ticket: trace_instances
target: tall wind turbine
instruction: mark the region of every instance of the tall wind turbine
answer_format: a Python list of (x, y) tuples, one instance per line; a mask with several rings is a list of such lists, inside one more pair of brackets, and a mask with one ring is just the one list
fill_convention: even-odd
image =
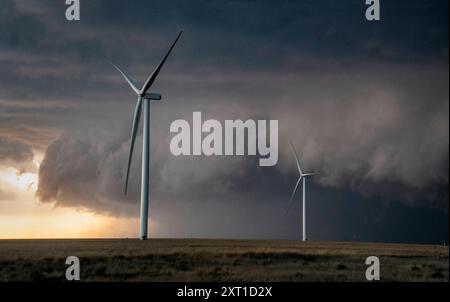
[(149, 173), (150, 151), (150, 129), (149, 125), (150, 119), (150, 101), (154, 100), (158, 101), (162, 98), (160, 94), (150, 93), (146, 93), (150, 88), (156, 79), (162, 67), (176, 44), (182, 33), (181, 31), (162, 60), (144, 84), (141, 90), (137, 89), (132, 80), (118, 67), (112, 63), (111, 64), (118, 70), (128, 83), (138, 97), (135, 109), (131, 137), (131, 142), (129, 152), (128, 161), (125, 184), (125, 194), (127, 193), (130, 168), (133, 152), (136, 137), (140, 119), (142, 103), (144, 107), (143, 140), (142, 165), (141, 191), (140, 214), (140, 238), (143, 240), (147, 239), (148, 219), (149, 186)]
[(303, 185), (302, 183), (303, 191), (303, 207), (302, 212), (303, 218), (302, 216), (303, 230), (302, 228), (303, 233), (302, 240), (305, 241), (307, 240), (306, 233), (306, 179), (312, 176), (320, 174), (318, 173), (303, 173), (297, 153), (291, 142), (290, 144), (291, 146), (296, 160), (297, 168), (299, 173), (299, 177), (295, 186), (292, 194), (290, 200), (287, 211), (288, 211), (292, 203), (300, 183), (303, 179)]

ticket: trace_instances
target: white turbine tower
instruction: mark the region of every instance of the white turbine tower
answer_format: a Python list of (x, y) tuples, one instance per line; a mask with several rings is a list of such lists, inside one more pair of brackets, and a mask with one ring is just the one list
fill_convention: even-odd
[(288, 211), (290, 207), (291, 206), (299, 185), (301, 180), (303, 180), (303, 185), (302, 183), (303, 191), (303, 207), (302, 212), (303, 218), (302, 216), (303, 230), (302, 228), (303, 233), (302, 240), (305, 241), (307, 240), (306, 233), (306, 178), (316, 175), (320, 174), (318, 173), (303, 173), (297, 153), (291, 142), (290, 144), (291, 146), (296, 160), (297, 168), (299, 173), (299, 177), (295, 186), (292, 194), (290, 200), (287, 210)]
[(127, 192), (129, 175), (134, 146), (140, 119), (142, 102), (144, 106), (143, 141), (142, 164), (141, 193), (140, 214), (140, 238), (143, 240), (147, 239), (148, 217), (149, 187), (149, 174), (150, 152), (150, 129), (149, 125), (150, 119), (150, 100), (161, 100), (161, 94), (147, 93), (147, 92), (154, 82), (158, 75), (162, 67), (176, 44), (182, 33), (181, 31), (162, 60), (144, 84), (141, 90), (137, 89), (132, 80), (118, 67), (112, 63), (111, 64), (118, 70), (138, 96), (134, 114), (131, 138), (125, 184), (125, 195)]

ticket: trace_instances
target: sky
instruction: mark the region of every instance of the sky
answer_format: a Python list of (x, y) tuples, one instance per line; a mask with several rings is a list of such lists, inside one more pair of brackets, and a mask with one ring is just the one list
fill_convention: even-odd
[[(125, 197), (123, 191), (135, 95), (108, 61), (115, 62), (138, 84), (145, 81), (181, 29), (183, 35), (151, 90), (163, 94), (163, 101), (151, 104), (151, 140), (149, 237), (201, 238), (299, 239), (301, 234), (301, 195), (286, 214), (289, 198), (297, 179), (297, 172), (289, 141), (295, 145), (305, 170), (320, 171), (320, 175), (308, 181), (308, 235), (311, 240), (362, 241), (448, 244), (449, 109), (448, 0), (381, 1), (381, 21), (369, 22), (365, 19), (365, 1), (252, 1), (246, 0), (210, 1), (157, 1), (81, 0), (81, 21), (66, 21), (64, 1), (32, 0), (3, 0), (0, 9), (0, 238), (29, 238), (138, 237), (139, 215), (141, 132), (138, 137), (131, 169), (129, 192)], [(279, 160), (275, 167), (260, 167), (256, 156), (173, 156), (170, 150), (170, 125), (176, 119), (191, 121), (194, 110), (202, 112), (203, 119), (279, 120)]]

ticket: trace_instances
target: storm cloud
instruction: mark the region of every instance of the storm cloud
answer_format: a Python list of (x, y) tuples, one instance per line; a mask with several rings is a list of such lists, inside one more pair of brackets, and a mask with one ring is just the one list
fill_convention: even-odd
[[(446, 91), (447, 75), (440, 72), (430, 71), (426, 80), (407, 69), (391, 68), (391, 75), (380, 82), (377, 72), (359, 72), (357, 80), (352, 71), (337, 75), (328, 73), (325, 82), (316, 75), (293, 76), (279, 81), (274, 76), (240, 78), (239, 83), (248, 83), (250, 87), (241, 91), (246, 97), (245, 106), (239, 105), (237, 100), (209, 103), (198, 103), (195, 108), (202, 108), (206, 113), (203, 119), (213, 118), (221, 120), (228, 118), (238, 119), (257, 118), (278, 119), (280, 123), (280, 161), (274, 172), (279, 177), (295, 175), (296, 171), (288, 141), (292, 141), (297, 147), (306, 168), (320, 171), (321, 175), (316, 180), (323, 186), (349, 187), (368, 196), (402, 199), (407, 203), (446, 207), (445, 200), (436, 200), (429, 191), (448, 183), (448, 91)], [(40, 196), (45, 200), (71, 201), (71, 196), (79, 196), (79, 202), (91, 208), (97, 208), (93, 199), (121, 200), (129, 141), (128, 132), (132, 106), (130, 101), (128, 123), (113, 125), (105, 120), (90, 129), (68, 132), (49, 146), (41, 171)], [(221, 196), (236, 199), (247, 186), (238, 185), (249, 181), (258, 184), (256, 157), (221, 158), (199, 157), (175, 157), (170, 153), (169, 146), (173, 134), (169, 133), (170, 123), (181, 116), (191, 122), (193, 112), (184, 106), (155, 104), (152, 119), (152, 142), (157, 141), (152, 146), (152, 182), (155, 196), (161, 199), (178, 199), (181, 191), (183, 200), (206, 200)], [(131, 199), (138, 200), (140, 149), (138, 145), (133, 164)], [(432, 87), (434, 106), (428, 106), (428, 95), (422, 91), (424, 86)], [(254, 88), (261, 84), (262, 91), (266, 82), (272, 83), (269, 96)], [(276, 102), (266, 101), (264, 107), (259, 105), (272, 95), (282, 95), (282, 99)], [(90, 196), (84, 196), (81, 192), (89, 192)], [(264, 191), (273, 188), (260, 188)]]
[[(82, 1), (82, 22), (70, 23), (64, 20), (64, 5), (58, 2), (6, 0), (0, 15), (0, 158), (13, 162), (30, 162), (35, 152), (45, 154), (39, 172), (38, 196), (42, 202), (122, 216), (137, 216), (140, 184), (140, 136), (135, 150), (128, 196), (123, 194), (130, 128), (135, 96), (107, 61), (111, 60), (120, 66), (137, 82), (144, 80), (179, 30), (184, 29), (184, 35), (154, 86), (154, 90), (163, 94), (163, 102), (152, 104), (151, 127), (151, 209), (160, 213), (160, 221), (184, 218), (166, 234), (177, 234), (188, 219), (199, 221), (191, 227), (199, 233), (211, 222), (220, 225), (214, 234), (226, 234), (227, 219), (231, 219), (238, 229), (248, 229), (242, 236), (278, 235), (286, 226), (270, 227), (263, 224), (275, 213), (282, 215), (296, 176), (295, 164), (288, 142), (294, 142), (306, 170), (322, 172), (314, 181), (317, 190), (351, 192), (341, 204), (373, 203), (394, 202), (399, 205), (448, 211), (449, 98), (448, 83), (448, 1), (399, 1), (383, 3), (382, 23), (374, 24), (364, 21), (364, 1), (349, 1), (345, 4), (334, 1), (312, 1), (274, 3), (270, 1), (225, 1), (221, 2), (137, 1), (131, 6), (125, 1)], [(257, 157), (176, 157), (170, 154), (170, 122), (180, 118), (191, 120), (193, 111), (202, 111), (204, 119), (279, 119), (279, 164), (272, 168), (258, 167)], [(252, 226), (245, 222), (252, 213), (256, 222)]]
[(14, 141), (3, 138), (0, 138), (0, 152), (2, 155), (2, 160), (6, 160), (21, 161), (31, 160), (33, 155), (32, 152), (29, 147), (24, 144)]

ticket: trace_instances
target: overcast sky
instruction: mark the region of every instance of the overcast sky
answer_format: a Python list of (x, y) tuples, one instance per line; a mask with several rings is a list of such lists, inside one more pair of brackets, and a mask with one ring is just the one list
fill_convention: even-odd
[[(107, 62), (112, 60), (140, 84), (150, 74), (180, 29), (185, 32), (151, 91), (163, 94), (163, 102), (151, 104), (151, 185), (150, 218), (158, 227), (149, 232), (156, 237), (300, 238), (301, 196), (297, 198), (288, 215), (284, 215), (297, 176), (295, 162), (288, 144), (290, 139), (296, 147), (306, 170), (320, 171), (321, 175), (308, 183), (309, 237), (314, 240), (346, 240), (433, 243), (448, 242), (449, 89), (448, 56), (448, 0), (382, 1), (381, 22), (367, 22), (363, 0), (335, 1), (142, 1), (97, 0), (81, 1), (81, 22), (66, 22), (64, 1), (28, 0), (2, 0), (0, 11), (0, 172), (12, 169), (38, 177), (33, 202), (58, 208), (71, 208), (106, 216), (126, 219), (138, 217), (140, 180), (140, 135), (132, 166), (129, 195), (122, 195), (132, 117), (136, 97), (118, 73)], [(273, 167), (259, 167), (257, 157), (175, 157), (170, 152), (170, 122), (182, 118), (191, 122), (193, 111), (201, 111), (205, 119), (279, 119), (279, 163)], [(20, 216), (19, 210), (14, 211), (21, 195), (0, 178), (0, 214)]]

